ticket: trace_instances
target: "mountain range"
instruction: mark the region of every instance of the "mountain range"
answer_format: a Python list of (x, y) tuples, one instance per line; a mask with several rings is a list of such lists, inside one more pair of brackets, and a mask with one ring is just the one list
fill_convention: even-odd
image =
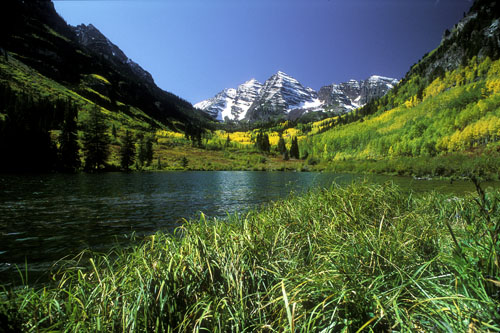
[(343, 114), (362, 106), (375, 99), (383, 96), (398, 83), (397, 79), (389, 78), (375, 75), (365, 80), (350, 80), (349, 82), (324, 86), (318, 91), (303, 85), (296, 79), (281, 71), (279, 71), (262, 84), (254, 78), (240, 85), (236, 89), (232, 88), (225, 89), (212, 98), (197, 103), (193, 106), (204, 111), (214, 118), (220, 121), (227, 120), (246, 120), (250, 121), (265, 120), (282, 117), (290, 119), (298, 118), (305, 113), (315, 111), (329, 111), (335, 114)]
[[(267, 129), (265, 121), (303, 118), (292, 133), (299, 138), (301, 156), (327, 161), (332, 160), (432, 156), (493, 146), (500, 142), (499, 84), (500, 34), (500, 1), (476, 0), (468, 13), (452, 28), (444, 33), (441, 44), (412, 66), (401, 81), (380, 76), (324, 86), (317, 91), (304, 85), (281, 70), (262, 83), (253, 78), (235, 88), (224, 89), (217, 96), (194, 105), (157, 87), (151, 75), (128, 57), (93, 25), (70, 26), (57, 14), (51, 1), (33, 1), (12, 0), (0, 2), (0, 150), (13, 152), (6, 159), (12, 161), (11, 169), (17, 170), (23, 166), (39, 168), (39, 160), (46, 160), (44, 152), (54, 152), (55, 132), (61, 130), (64, 106), (71, 103), (78, 111), (79, 120), (84, 120), (91, 110), (99, 109), (105, 116), (109, 126), (118, 129), (118, 138), (128, 129), (141, 135), (159, 128), (172, 130), (179, 137), (189, 138), (194, 144), (219, 149), (222, 141), (217, 132), (205, 129)], [(213, 124), (212, 119), (244, 121), (240, 123)], [(223, 136), (224, 142), (241, 142), (242, 138)], [(282, 132), (295, 125), (291, 122), (278, 122), (283, 124)], [(245, 144), (252, 144), (256, 137), (249, 132)], [(168, 138), (161, 138), (164, 143), (172, 144)], [(45, 148), (41, 149), (35, 143), (43, 144)]]

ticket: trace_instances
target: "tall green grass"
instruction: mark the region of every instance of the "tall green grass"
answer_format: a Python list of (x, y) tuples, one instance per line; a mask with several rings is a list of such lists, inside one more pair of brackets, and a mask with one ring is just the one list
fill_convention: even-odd
[(483, 179), (494, 180), (498, 180), (500, 172), (500, 156), (493, 152), (486, 151), (481, 155), (469, 155), (460, 153), (436, 156), (431, 158), (427, 157), (403, 157), (391, 158), (380, 160), (359, 160), (353, 159), (342, 161), (333, 161), (327, 162), (310, 158), (307, 164), (316, 164), (311, 168), (314, 170), (327, 170), (331, 172), (341, 173), (345, 172), (354, 173), (367, 173), (411, 176), (441, 178), (441, 177), (452, 178), (466, 178), (471, 174), (479, 174)]
[(157, 233), (131, 249), (117, 249), (106, 255), (81, 256), (55, 274), (53, 284), (42, 288), (22, 287), (1, 293), (0, 317), (11, 327), (28, 331), (53, 331), (244, 332), (275, 332), (440, 331), (453, 332), (500, 331), (498, 212), (499, 192), (487, 192), (474, 197), (458, 198), (429, 193), (421, 197), (405, 194), (393, 185), (356, 184), (351, 186), (318, 190), (282, 201), (242, 216), (230, 216), (225, 220), (206, 219), (203, 215), (197, 221), (188, 221), (172, 235)]

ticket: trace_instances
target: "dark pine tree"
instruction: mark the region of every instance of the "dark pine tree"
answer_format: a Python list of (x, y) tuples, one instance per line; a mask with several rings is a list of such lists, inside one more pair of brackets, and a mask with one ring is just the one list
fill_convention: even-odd
[(262, 134), (264, 133), (260, 132), (257, 134), (256, 141), (256, 148), (264, 152), (270, 152), (270, 147), (269, 138), (267, 134)]
[(264, 134), (263, 137), (262, 146), (262, 150), (265, 152), (270, 152), (270, 144), (268, 134)]
[(108, 127), (106, 124), (106, 119), (98, 107), (95, 107), (90, 111), (88, 119), (84, 122), (82, 127), (83, 133), (83, 149), (85, 160), (85, 170), (90, 172), (97, 171), (103, 166), (104, 166), (109, 155), (109, 147), (110, 139), (107, 133)]
[(162, 168), (161, 157), (159, 156), (157, 157), (156, 168), (157, 170), (161, 170)]
[(181, 160), (181, 165), (183, 168), (187, 168), (189, 162), (188, 160), (184, 155), (183, 158)]
[(298, 142), (297, 138), (295, 136), (292, 140), (292, 142), (290, 150), (290, 157), (292, 158), (299, 159), (300, 157)]
[(288, 161), (289, 159), (289, 153), (287, 149), (285, 147), (285, 150), (283, 154), (283, 160)]
[(143, 136), (141, 139), (137, 149), (137, 155), (138, 163), (139, 167), (145, 166), (149, 166), (152, 162), (153, 158), (153, 138), (150, 136)]
[(280, 133), (279, 140), (277, 145), (277, 149), (279, 153), (284, 154), (287, 150), (285, 142), (281, 134)]
[(260, 150), (261, 150), (262, 144), (262, 134), (263, 133), (259, 132), (256, 137), (255, 142), (255, 147)]
[(46, 100), (41, 99), (35, 100), (30, 95), (11, 91), (7, 86), (0, 101), (0, 112), (7, 116), (0, 118), (0, 150), (2, 153), (2, 163), (0, 163), (0, 170), (20, 172), (27, 171), (53, 171), (57, 160), (57, 151), (54, 144), (51, 139), (49, 131), (55, 125), (53, 121), (55, 109), (54, 105)]
[(123, 139), (120, 151), (120, 162), (122, 169), (128, 171), (130, 170), (130, 166), (134, 164), (135, 146), (134, 141), (131, 133), (127, 130)]
[(145, 162), (147, 166), (151, 165), (151, 164), (153, 161), (153, 138), (151, 135), (147, 135), (144, 140), (145, 150), (145, 155), (146, 159)]
[(74, 172), (78, 170), (81, 164), (79, 153), (79, 146), (77, 138), (77, 123), (78, 111), (74, 104), (68, 103), (64, 113), (64, 119), (59, 140), (60, 146), (59, 150), (60, 158), (60, 164), (62, 171), (69, 172)]

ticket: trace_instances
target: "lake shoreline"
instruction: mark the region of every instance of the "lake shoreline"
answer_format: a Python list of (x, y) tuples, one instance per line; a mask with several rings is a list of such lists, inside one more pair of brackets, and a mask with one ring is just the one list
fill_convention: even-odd
[[(499, 191), (476, 195), (455, 196), (435, 194), (408, 195), (392, 184), (376, 185), (360, 183), (348, 186), (314, 190), (272, 203), (267, 207), (222, 221), (203, 217), (189, 221), (176, 231), (175, 236), (159, 232), (146, 238), (143, 243), (126, 250), (118, 248), (108, 255), (94, 255), (80, 263), (70, 264), (56, 274), (53, 284), (42, 289), (21, 288), (13, 290), (9, 297), (3, 292), (0, 313), (6, 314), (12, 326), (88, 331), (117, 329), (124, 330), (257, 330), (267, 327), (273, 330), (370, 329), (378, 331), (388, 328), (403, 330), (431, 330), (442, 326), (457, 331), (467, 331), (472, 322), (476, 330), (499, 329), (498, 300), (494, 299), (495, 282), (499, 272), (489, 254), (479, 249), (489, 245), (490, 237), (475, 238), (489, 226), (481, 210), (500, 197)], [(469, 218), (475, 220), (476, 230), (472, 233), (467, 227)], [(489, 219), (498, 225), (498, 212), (490, 211)]]
[[(500, 156), (496, 154), (489, 154), (481, 151), (468, 153), (455, 153), (433, 156), (422, 156), (418, 157), (402, 156), (379, 158), (351, 159), (324, 159), (312, 157), (297, 159), (283, 160), (279, 154), (267, 154), (234, 150), (224, 151), (208, 151), (204, 149), (190, 147), (185, 150), (172, 150), (172, 156), (162, 155), (163, 161), (160, 169), (155, 164), (137, 171), (181, 171), (185, 170), (196, 171), (265, 171), (306, 172), (324, 172), (386, 175), (391, 176), (428, 177), (436, 179), (468, 179), (472, 175), (478, 176), (485, 180), (500, 180)], [(186, 167), (182, 166), (181, 162), (184, 157), (189, 161)], [(113, 165), (110, 171), (116, 171), (118, 167)]]
[[(420, 193), (432, 191), (461, 195), (474, 191), (473, 183), (465, 180), (417, 180), (411, 177), (322, 172), (202, 171), (177, 171), (149, 172), (131, 172), (26, 175), (0, 175), (4, 187), (0, 194), (0, 224), (3, 228), (0, 237), (0, 282), (19, 277), (15, 266), (24, 268), (28, 261), (28, 274), (36, 277), (48, 270), (54, 262), (65, 256), (73, 256), (86, 249), (105, 252), (115, 245), (125, 244), (133, 233), (140, 236), (153, 234), (159, 230), (171, 232), (187, 220), (198, 219), (202, 211), (208, 217), (226, 218), (228, 214), (244, 214), (248, 211), (288, 197), (291, 193), (302, 194), (315, 187), (327, 188), (333, 183), (346, 187), (353, 182), (365, 181), (376, 184), (393, 183), (401, 187), (402, 191)], [(500, 188), (500, 182), (486, 182), (485, 186)]]

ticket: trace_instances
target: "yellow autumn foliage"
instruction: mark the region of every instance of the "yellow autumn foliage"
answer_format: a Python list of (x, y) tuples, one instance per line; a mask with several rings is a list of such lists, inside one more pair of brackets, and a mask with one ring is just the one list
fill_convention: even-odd
[(162, 138), (171, 138), (180, 139), (184, 138), (184, 134), (177, 132), (170, 131), (164, 130), (159, 130), (157, 131), (156, 132), (156, 136)]
[(446, 82), (444, 82), (441, 78), (437, 77), (424, 91), (424, 98), (427, 98), (436, 96), (442, 92), (447, 88)]
[(110, 85), (110, 82), (104, 77), (100, 75), (96, 74), (91, 74), (92, 77), (108, 85)]
[(500, 93), (500, 78), (496, 78), (487, 81), (485, 87), (487, 95), (488, 94), (496, 94)]

